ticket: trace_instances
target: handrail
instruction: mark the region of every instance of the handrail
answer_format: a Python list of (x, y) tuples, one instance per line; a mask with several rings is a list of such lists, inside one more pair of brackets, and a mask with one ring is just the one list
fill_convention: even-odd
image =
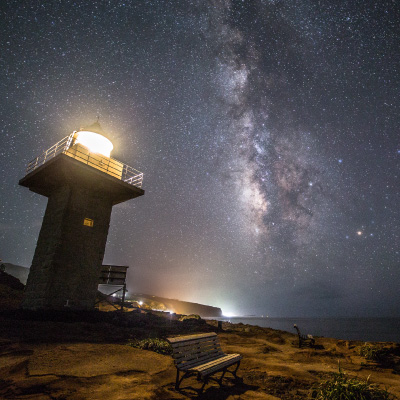
[(28, 163), (26, 170), (26, 174), (29, 174), (42, 165), (59, 154), (66, 154), (70, 155), (77, 160), (86, 164), (133, 186), (140, 188), (142, 187), (143, 179), (143, 173), (111, 157), (103, 157), (96, 153), (84, 153), (78, 149), (74, 150), (74, 155), (71, 155), (72, 143), (73, 143), (74, 133), (72, 133), (59, 141), (43, 153)]

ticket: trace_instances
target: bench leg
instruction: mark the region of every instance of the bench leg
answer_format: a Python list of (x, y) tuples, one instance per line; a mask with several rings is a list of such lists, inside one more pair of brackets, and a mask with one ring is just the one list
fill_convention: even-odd
[(235, 379), (236, 380), (240, 379), (237, 375), (237, 371), (238, 371), (240, 364), (240, 360), (237, 364), (236, 368), (232, 373)]
[[(205, 386), (208, 382), (209, 379), (216, 381), (221, 387), (223, 386), (222, 382), (226, 372), (230, 373), (234, 376), (235, 380), (235, 381), (239, 381), (242, 379), (237, 376), (237, 372), (239, 368), (240, 364), (240, 360), (236, 363), (236, 367), (233, 371), (229, 370), (229, 366), (222, 369), (222, 374), (220, 378), (218, 379), (210, 376), (206, 376), (202, 377), (200, 373), (197, 373), (197, 380), (200, 381), (204, 381), (202, 386), (198, 391), (200, 395), (203, 391)], [(179, 387), (182, 380), (194, 374), (193, 372), (185, 372), (181, 378), (180, 377), (180, 371), (177, 369), (175, 388), (178, 392), (179, 391)]]
[(205, 379), (203, 380), (203, 384), (202, 386), (199, 390), (199, 394), (201, 394), (203, 392), (204, 388), (207, 383), (207, 379)]
[(191, 376), (191, 374), (187, 372), (183, 373), (183, 375), (179, 380), (179, 370), (177, 369), (176, 381), (175, 388), (177, 390), (179, 390), (180, 383), (186, 378), (190, 376)]
[(179, 380), (179, 370), (177, 369), (176, 381), (175, 388), (177, 390), (179, 390), (180, 381)]
[(227, 370), (228, 369), (224, 368), (221, 376), (218, 380), (219, 385), (222, 386), (223, 386), (222, 383), (222, 381)]
[(197, 376), (197, 380), (199, 381), (203, 381), (203, 385), (201, 387), (198, 391), (199, 395), (200, 394), (203, 392), (204, 388), (209, 381), (210, 380), (217, 382), (220, 386), (220, 387), (224, 386), (222, 384), (222, 380), (226, 371), (224, 368), (222, 376), (218, 379), (212, 376), (208, 376), (202, 377), (200, 373)]
[[(240, 364), (240, 360), (236, 363), (236, 367), (234, 370), (231, 370), (227, 369), (231, 366), (225, 368), (222, 370), (223, 372), (221, 377), (217, 380), (216, 381), (221, 385), (219, 386), (223, 386), (222, 381), (224, 377), (226, 372), (228, 372), (234, 376), (235, 381), (240, 381), (243, 379), (237, 376), (237, 372), (239, 368)], [(235, 365), (235, 364), (231, 364), (234, 365)]]
[(178, 392), (180, 384), (184, 379), (193, 375), (193, 373), (185, 372), (183, 372), (183, 375), (180, 379), (179, 376), (179, 372), (181, 372), (177, 369), (176, 381), (175, 386), (175, 388)]

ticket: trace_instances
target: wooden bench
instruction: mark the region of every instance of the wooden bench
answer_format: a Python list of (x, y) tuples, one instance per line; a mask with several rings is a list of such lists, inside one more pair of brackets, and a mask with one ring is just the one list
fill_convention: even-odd
[[(197, 375), (197, 380), (204, 382), (200, 390), (201, 393), (209, 379), (217, 381), (222, 387), (222, 380), (226, 372), (230, 373), (234, 376), (235, 380), (239, 379), (236, 374), (242, 358), (241, 354), (225, 354), (222, 350), (216, 333), (206, 333), (202, 334), (191, 335), (169, 338), (166, 340), (172, 345), (174, 362), (177, 370), (175, 389), (178, 390), (182, 380), (193, 375)], [(222, 376), (218, 379), (210, 377), (214, 374), (222, 371)], [(236, 364), (236, 369), (233, 371), (228, 370), (229, 367)], [(184, 376), (179, 377), (181, 371)]]
[(309, 335), (303, 335), (301, 334), (299, 329), (296, 324), (294, 324), (294, 328), (296, 329), (298, 336), (299, 343), (299, 347), (300, 349), (303, 345), (306, 346), (313, 347), (315, 343), (315, 340), (312, 335), (308, 334)]

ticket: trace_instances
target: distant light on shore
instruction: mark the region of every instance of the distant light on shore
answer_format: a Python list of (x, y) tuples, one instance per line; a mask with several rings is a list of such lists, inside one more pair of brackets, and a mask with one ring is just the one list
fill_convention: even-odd
[(234, 317), (238, 314), (236, 314), (232, 312), (224, 312), (222, 313), (224, 317)]

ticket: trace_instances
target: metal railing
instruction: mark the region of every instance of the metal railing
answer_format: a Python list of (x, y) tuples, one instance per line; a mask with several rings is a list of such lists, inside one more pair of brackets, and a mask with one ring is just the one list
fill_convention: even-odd
[(61, 140), (46, 151), (28, 163), (26, 170), (27, 175), (54, 157), (59, 154), (65, 154), (74, 158), (81, 162), (106, 173), (133, 186), (140, 188), (142, 187), (143, 177), (143, 173), (117, 160), (110, 157), (105, 157), (95, 153), (91, 153), (88, 151), (82, 151), (79, 147), (72, 146), (75, 132)]
[(31, 172), (48, 161), (50, 159), (61, 153), (65, 153), (69, 148), (72, 142), (74, 134), (72, 134), (64, 138), (37, 157), (28, 163), (26, 170), (26, 174)]

